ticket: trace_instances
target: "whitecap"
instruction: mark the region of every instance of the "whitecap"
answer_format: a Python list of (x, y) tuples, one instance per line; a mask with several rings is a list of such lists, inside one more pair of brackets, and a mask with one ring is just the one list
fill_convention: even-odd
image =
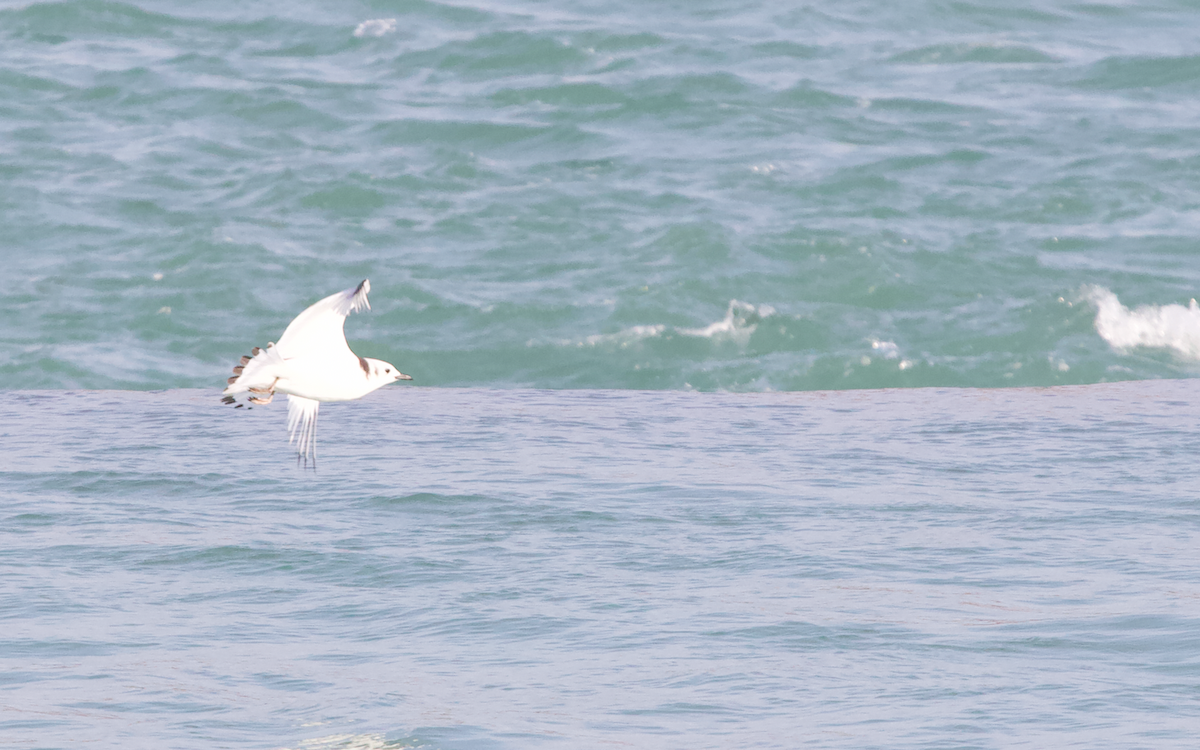
[(607, 344), (625, 347), (640, 340), (658, 336), (664, 332), (666, 327), (660, 324), (658, 325), (639, 325), (611, 334), (599, 334), (591, 335), (582, 341), (578, 342), (578, 346), (594, 346)]
[(397, 21), (393, 18), (388, 19), (376, 19), (364, 21), (357, 26), (353, 33), (354, 37), (380, 37), (384, 35), (395, 31), (397, 27)]
[(382, 750), (391, 746), (382, 734), (339, 734), (322, 737), (307, 739), (301, 742), (298, 750)]
[[(717, 341), (732, 341), (740, 346), (745, 346), (761, 321), (777, 312), (769, 305), (755, 305), (731, 299), (722, 319), (702, 328), (676, 328), (661, 324), (637, 325), (612, 333), (590, 335), (580, 340), (562, 340), (561, 344), (579, 347), (612, 346), (628, 348), (645, 340), (658, 337), (668, 333), (707, 338)], [(532, 346), (536, 343), (531, 339), (526, 345)]]
[(896, 343), (891, 341), (882, 341), (872, 338), (871, 343), (872, 349), (878, 352), (878, 354), (886, 359), (895, 359), (899, 357), (899, 349)]
[(1187, 307), (1176, 303), (1159, 306), (1147, 305), (1131, 310), (1120, 302), (1116, 294), (1102, 287), (1090, 287), (1085, 295), (1097, 308), (1095, 327), (1100, 336), (1113, 347), (1120, 350), (1141, 347), (1170, 349), (1191, 359), (1200, 359), (1200, 306), (1194, 298)]
[(705, 327), (696, 329), (680, 328), (678, 332), (685, 335), (703, 337), (713, 339), (729, 339), (741, 346), (745, 346), (761, 321), (765, 318), (775, 314), (775, 309), (766, 304), (757, 306), (734, 299), (729, 302), (724, 318)]

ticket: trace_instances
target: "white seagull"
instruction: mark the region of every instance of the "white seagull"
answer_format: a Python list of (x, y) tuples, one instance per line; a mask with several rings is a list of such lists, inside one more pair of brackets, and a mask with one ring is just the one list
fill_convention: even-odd
[(357, 287), (334, 294), (310, 306), (289, 324), (278, 343), (269, 343), (266, 349), (254, 348), (250, 356), (243, 356), (228, 380), (222, 401), (240, 408), (253, 404), (269, 404), (276, 392), (288, 395), (288, 422), (289, 444), (296, 443), (297, 460), (315, 466), (315, 435), (319, 402), (355, 400), (389, 383), (410, 378), (388, 362), (356, 356), (348, 347), (344, 333), (344, 321), (350, 312), (370, 308), (367, 298), (370, 287), (368, 280), (363, 280)]

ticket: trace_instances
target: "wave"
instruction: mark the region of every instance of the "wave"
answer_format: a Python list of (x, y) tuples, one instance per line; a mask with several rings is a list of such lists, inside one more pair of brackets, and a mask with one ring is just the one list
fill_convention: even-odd
[(775, 314), (776, 310), (769, 305), (757, 306), (734, 299), (729, 302), (724, 318), (703, 328), (695, 329), (683, 328), (677, 329), (680, 334), (715, 339), (725, 339), (732, 340), (740, 346), (745, 346), (761, 321)]
[(375, 19), (364, 21), (357, 26), (353, 33), (354, 36), (359, 38), (366, 37), (380, 37), (397, 30), (397, 21), (393, 18), (388, 19)]
[(588, 336), (577, 345), (585, 345), (594, 346), (606, 344), (613, 344), (623, 347), (627, 346), (631, 343), (647, 338), (656, 337), (662, 334), (666, 330), (666, 326), (660, 325), (639, 325), (610, 334), (596, 334)]
[(383, 734), (337, 734), (328, 736), (303, 740), (297, 750), (383, 750), (389, 747), (396, 747), (396, 745), (389, 743)]
[(723, 318), (701, 328), (669, 327), (662, 324), (632, 326), (615, 333), (590, 335), (574, 344), (578, 346), (616, 345), (622, 347), (641, 340), (660, 337), (669, 332), (691, 337), (704, 338), (716, 341), (730, 341), (741, 347), (745, 347), (759, 325), (764, 319), (776, 314), (776, 310), (769, 305), (755, 305), (734, 299), (729, 302)]
[(1169, 304), (1160, 306), (1144, 305), (1132, 310), (1121, 303), (1116, 294), (1103, 287), (1089, 287), (1085, 297), (1097, 307), (1095, 327), (1100, 336), (1115, 349), (1124, 350), (1139, 347), (1169, 349), (1189, 359), (1200, 359), (1200, 306), (1193, 297), (1187, 307), (1179, 304)]

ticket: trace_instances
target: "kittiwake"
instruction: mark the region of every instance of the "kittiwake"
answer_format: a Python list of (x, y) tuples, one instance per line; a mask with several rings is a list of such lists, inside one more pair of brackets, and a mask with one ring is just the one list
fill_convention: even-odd
[(243, 356), (228, 380), (222, 401), (240, 408), (256, 404), (269, 404), (276, 392), (288, 395), (288, 422), (289, 444), (295, 444), (298, 461), (315, 466), (315, 435), (319, 402), (355, 400), (389, 383), (413, 379), (386, 361), (356, 356), (345, 340), (344, 323), (349, 312), (370, 309), (367, 297), (371, 285), (364, 279), (357, 287), (334, 294), (310, 306), (289, 324), (278, 343), (269, 343), (266, 349), (254, 348), (249, 356)]

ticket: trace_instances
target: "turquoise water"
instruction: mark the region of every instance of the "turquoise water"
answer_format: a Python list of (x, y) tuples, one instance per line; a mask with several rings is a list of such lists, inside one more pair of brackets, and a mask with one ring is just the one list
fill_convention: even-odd
[[(9, 388), (156, 388), (216, 386), (246, 347), (272, 340), (308, 303), (370, 277), (374, 313), (350, 323), (349, 338), (365, 355), (392, 361), (425, 385), (762, 391), (917, 386), (1053, 385), (1197, 375), (1200, 315), (1186, 309), (1198, 286), (1196, 255), (1200, 20), (1193, 4), (1012, 3), (1001, 8), (965, 3), (498, 3), (473, 6), (426, 2), (301, 3), (284, 15), (270, 3), (140, 4), (76, 0), (0, 9), (0, 191), (6, 268), (0, 279), (0, 383)], [(1104, 334), (1097, 327), (1104, 300), (1112, 301)]]
[[(0, 6), (0, 746), (30, 748), (669, 748), (1192, 748), (1200, 721), (1197, 422), (1191, 380), (1200, 374), (1198, 231), (1200, 11), (1194, 3), (547, 2), (139, 3), (74, 0)], [(321, 410), (316, 473), (295, 468), (280, 404), (238, 413), (219, 404), (219, 390), (240, 355), (274, 340), (307, 304), (370, 278), (372, 309), (346, 321), (355, 352), (394, 363), (416, 380)]]
[(336, 748), (985, 748), (1040, 747), (1190, 748), (1200, 719), (1200, 585), (1195, 574), (1200, 524), (1196, 494), (1200, 416), (1189, 380), (1045, 389), (934, 389), (754, 394), (386, 388), (362, 401), (323, 408), (321, 465), (314, 475), (287, 462), (282, 409), (230, 412), (209, 389), (156, 393), (76, 391), (0, 394), (0, 737), (15, 747)]

